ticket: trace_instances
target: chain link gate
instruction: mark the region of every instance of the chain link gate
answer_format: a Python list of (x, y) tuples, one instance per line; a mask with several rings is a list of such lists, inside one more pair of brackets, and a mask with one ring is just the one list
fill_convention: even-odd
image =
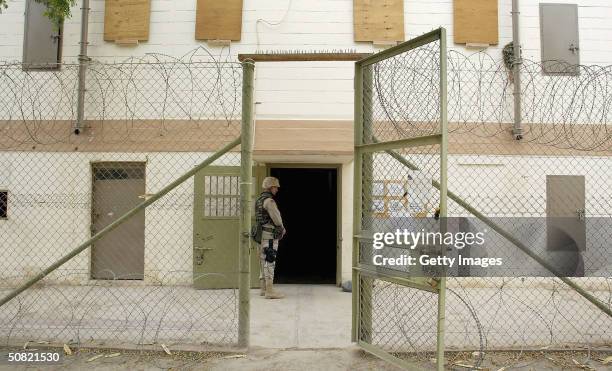
[[(437, 351), (437, 369), (443, 369), (445, 278), (418, 277), (404, 265), (391, 268), (379, 266), (378, 248), (373, 244), (374, 232), (388, 232), (400, 228), (409, 228), (415, 219), (424, 224), (436, 223), (437, 216), (446, 216), (447, 119), (446, 114), (446, 36), (444, 27), (436, 30), (364, 59), (356, 63), (355, 78), (355, 154), (353, 276), (353, 328), (352, 339), (367, 351), (404, 368), (412, 367), (408, 361), (401, 359), (401, 354), (406, 352)], [(384, 247), (384, 257), (397, 257), (408, 250)], [(433, 343), (427, 334), (437, 328), (437, 341)], [(418, 218), (407, 218), (413, 212)]]
[[(357, 62), (355, 80), (355, 166), (353, 278), (353, 340), (369, 352), (405, 368), (415, 367), (414, 362), (429, 361), (437, 351), (437, 369), (443, 369), (445, 345), (452, 364), (464, 352), (477, 355), (474, 367), (481, 366), (485, 354), (504, 350), (583, 349), (609, 344), (611, 324), (609, 255), (603, 247), (609, 235), (610, 208), (609, 204), (610, 164), (609, 103), (610, 67), (580, 66), (580, 77), (559, 77), (541, 76), (541, 63), (523, 61), (520, 72), (528, 82), (521, 92), (524, 103), (524, 138), (518, 142), (511, 137), (512, 77), (507, 68), (483, 51), (467, 56), (451, 50), (446, 58), (443, 28)], [(397, 258), (407, 250), (376, 242), (373, 232), (391, 232), (398, 229), (432, 230), (435, 215), (474, 219), (489, 228), (489, 247), (493, 250), (509, 245), (508, 254), (525, 257), (523, 266), (508, 265), (504, 273), (493, 276), (460, 276), (444, 279), (417, 277), (425, 275), (381, 262), (382, 257)], [(545, 248), (544, 228), (538, 223), (528, 228), (520, 218), (533, 217), (545, 218), (554, 208), (575, 212), (579, 220), (586, 220), (586, 249), (580, 254), (584, 262), (584, 276), (566, 278), (534, 252)], [(572, 194), (563, 198), (553, 191), (555, 181)], [(529, 275), (528, 264), (536, 265), (538, 274)], [(500, 217), (508, 218), (502, 226), (495, 223)], [(446, 190), (446, 171), (452, 186)], [(445, 195), (449, 200), (447, 213)]]

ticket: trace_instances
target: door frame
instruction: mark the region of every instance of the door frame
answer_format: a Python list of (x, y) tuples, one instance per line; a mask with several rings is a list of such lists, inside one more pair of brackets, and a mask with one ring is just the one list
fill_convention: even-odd
[(270, 170), (273, 168), (299, 168), (306, 169), (310, 168), (315, 169), (336, 169), (336, 174), (337, 189), (336, 196), (336, 267), (336, 286), (341, 286), (342, 280), (342, 244), (343, 240), (342, 231), (342, 168), (343, 164), (339, 163), (279, 163), (271, 162), (269, 163), (261, 163), (257, 164), (265, 167), (266, 176), (270, 176)]

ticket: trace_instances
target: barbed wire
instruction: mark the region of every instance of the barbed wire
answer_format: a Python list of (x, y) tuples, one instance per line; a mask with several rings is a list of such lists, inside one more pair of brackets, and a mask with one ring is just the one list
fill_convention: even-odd
[[(584, 301), (575, 302), (578, 295), (556, 278), (540, 278), (517, 277), (513, 278), (449, 278), (447, 290), (450, 294), (446, 300), (445, 343), (448, 350), (478, 350), (474, 365), (478, 367), (488, 352), (509, 349), (524, 351), (534, 349), (588, 349), (608, 344), (608, 320), (603, 316), (596, 316), (597, 309)], [(436, 344), (435, 316), (437, 312), (437, 302), (432, 294), (414, 289), (383, 281), (374, 281), (372, 288), (372, 330), (371, 335), (373, 343), (384, 346), (392, 352), (416, 354), (421, 354), (428, 359)], [(599, 289), (590, 291), (601, 299), (609, 303), (611, 292), (612, 277), (599, 280)], [(583, 314), (579, 319), (567, 315), (578, 310)], [(578, 279), (585, 282), (590, 279)]]
[[(103, 143), (106, 136), (113, 136), (112, 142), (130, 141), (134, 132), (132, 122), (140, 120), (159, 120), (159, 134), (171, 130), (164, 124), (168, 120), (206, 120), (205, 108), (213, 103), (220, 103), (221, 116), (227, 125), (239, 115), (240, 104), (235, 87), (240, 85), (240, 63), (230, 61), (229, 53), (222, 59), (204, 48), (197, 48), (178, 58), (160, 53), (130, 58), (118, 63), (93, 62), (89, 65), (86, 110), (88, 120), (101, 121), (104, 128), (94, 136)], [(521, 62), (523, 142), (584, 151), (609, 151), (612, 143), (612, 130), (609, 123), (612, 118), (612, 66), (583, 65), (568, 66), (563, 62), (553, 62), (568, 70), (575, 69), (579, 73), (569, 76), (543, 74), (543, 64), (551, 65), (552, 61), (540, 62), (525, 59)], [(3, 128), (3, 134), (16, 146), (31, 143), (35, 144), (70, 143), (75, 137), (55, 127), (54, 121), (74, 121), (76, 112), (77, 64), (62, 64), (59, 71), (40, 72), (24, 70), (20, 63), (0, 63), (0, 93), (4, 100), (0, 114), (0, 120), (15, 121), (13, 125)], [(503, 62), (484, 52), (466, 54), (452, 49), (448, 54), (448, 114), (451, 133), (468, 134), (478, 137), (508, 137), (513, 118), (512, 75)], [(416, 117), (408, 102), (431, 102), (431, 96), (438, 94), (437, 80), (439, 67), (430, 63), (436, 51), (434, 45), (380, 62), (374, 66), (374, 85), (387, 119), (401, 135), (411, 131), (409, 124), (427, 121), (426, 117)], [(215, 78), (197, 79), (202, 69), (216, 70)], [(427, 106), (428, 117), (439, 115), (439, 106)], [(385, 92), (379, 87), (387, 83)], [(155, 87), (146, 81), (156, 81)], [(11, 148), (8, 143), (0, 148)], [(23, 137), (14, 136), (14, 130)]]
[[(85, 107), (87, 121), (97, 123), (95, 132), (86, 135), (100, 143), (110, 142), (115, 143), (146, 140), (137, 129), (139, 122), (145, 122), (158, 129), (151, 137), (179, 132), (180, 128), (168, 128), (168, 121), (177, 120), (192, 121), (189, 136), (210, 134), (209, 124), (205, 128), (196, 122), (208, 121), (227, 126), (239, 119), (241, 112), (240, 90), (242, 73), (240, 63), (228, 61), (229, 56), (214, 56), (206, 48), (197, 48), (179, 58), (159, 53), (130, 58), (114, 63), (90, 62), (88, 69)], [(78, 74), (78, 64), (60, 64), (56, 70), (42, 71), (29, 70), (19, 63), (0, 63), (0, 122), (5, 122), (1, 131), (5, 139), (0, 145), (0, 149), (9, 149), (25, 145), (48, 145), (60, 143), (77, 143), (77, 137), (64, 128), (76, 118), (76, 105)]]
[[(65, 63), (50, 71), (29, 70), (19, 63), (0, 63), (0, 187), (7, 195), (0, 204), (0, 233), (1, 291), (4, 296), (93, 236), (96, 232), (176, 179), (239, 136), (242, 104), (242, 65), (229, 61), (229, 53), (213, 55), (203, 47), (177, 57), (160, 54), (151, 54), (110, 63), (89, 62), (85, 103), (86, 130), (79, 135), (73, 135), (77, 95), (78, 65)], [(196, 263), (194, 213), (198, 210), (192, 177), (132, 219), (137, 227), (125, 227), (117, 240), (102, 239), (5, 305), (0, 312), (0, 337), (9, 344), (18, 341), (56, 341), (80, 346), (85, 343), (138, 345), (158, 342), (229, 346), (238, 342), (238, 282), (231, 275), (213, 274)], [(214, 162), (219, 166), (238, 166), (240, 152), (230, 151)], [(193, 286), (217, 285), (220, 280), (226, 289), (200, 290)]]
[[(237, 340), (235, 330), (238, 320), (237, 289), (195, 291), (174, 283), (172, 276), (181, 275), (191, 275), (192, 271), (170, 271), (161, 276), (147, 276), (148, 286), (125, 284), (117, 286), (118, 281), (94, 281), (87, 285), (69, 284), (87, 277), (89, 273), (76, 270), (63, 270), (55, 273), (53, 278), (62, 284), (34, 288), (18, 297), (0, 311), (0, 323), (6, 347), (24, 341), (69, 342), (71, 346), (96, 345), (111, 341), (136, 345), (148, 345), (173, 342), (188, 344), (234, 344)], [(9, 282), (22, 282), (29, 277), (17, 276), (6, 279)], [(218, 274), (201, 274), (199, 279)], [(112, 313), (110, 318), (100, 312)], [(53, 317), (52, 323), (44, 322)]]
[[(583, 151), (608, 151), (612, 148), (611, 105), (612, 100), (612, 66), (584, 65), (570, 66), (561, 61), (536, 62), (525, 59), (520, 66), (522, 85), (522, 142)], [(448, 52), (448, 108), (449, 134), (469, 134), (475, 138), (510, 137), (513, 120), (513, 105), (512, 72), (507, 70), (503, 62), (484, 52), (468, 54), (452, 50)], [(438, 131), (434, 118), (439, 116), (439, 105), (431, 104), (439, 94), (439, 60), (436, 45), (428, 45), (377, 63), (372, 68), (376, 104), (380, 106), (381, 115), (373, 119), (380, 121), (378, 130), (381, 136), (402, 136), (415, 134), (418, 130), (423, 136)], [(543, 64), (558, 70), (577, 70), (576, 75), (544, 75)], [(395, 134), (383, 133), (387, 122), (391, 124)]]
[[(468, 55), (449, 50), (447, 75), (449, 136), (447, 166), (443, 174), (440, 145), (416, 144), (391, 151), (361, 152), (361, 234), (415, 229), (432, 221), (441, 199), (439, 190), (431, 186), (446, 177), (453, 196), (448, 202), (447, 215), (477, 219), (506, 218), (503, 230), (533, 251), (546, 247), (546, 226), (520, 222), (520, 217), (545, 218), (563, 206), (569, 221), (581, 210), (591, 219), (585, 222), (585, 248), (578, 253), (586, 266), (595, 262), (592, 272), (609, 264), (609, 230), (598, 228), (592, 217), (609, 219), (611, 172), (610, 81), (612, 66), (568, 66), (561, 63), (546, 62), (546, 68), (578, 70), (578, 75), (544, 75), (541, 63), (526, 60), (521, 63), (523, 140), (513, 140), (513, 76), (504, 63), (483, 52)], [(612, 322), (606, 313), (558, 278), (526, 277), (526, 272), (511, 268), (504, 274), (512, 277), (448, 277), (446, 286), (444, 336), (445, 350), (478, 350), (470, 359), (470, 367), (477, 368), (483, 363), (484, 353), (502, 349), (528, 350), (533, 349), (594, 347), (609, 344)], [(363, 140), (367, 143), (397, 141), (441, 133), (440, 87), (445, 83), (440, 73), (440, 43), (432, 42), (378, 62), (364, 69), (362, 78)], [(375, 249), (370, 241), (360, 243), (359, 260), (371, 273), (359, 275), (359, 296), (360, 339), (401, 358), (408, 353), (430, 360), (436, 350), (438, 301), (437, 293), (387, 281), (385, 276), (420, 277), (419, 271), (403, 265), (379, 267), (373, 260), (374, 253), (393, 258), (408, 253), (402, 249)], [(612, 302), (612, 277), (571, 277), (573, 282), (609, 309)], [(502, 255), (495, 249), (507, 245), (509, 254), (516, 257), (523, 253), (504, 236), (489, 233), (482, 252), (489, 257)], [(564, 196), (556, 195), (554, 187), (563, 188)], [(548, 175), (564, 182), (554, 185)]]

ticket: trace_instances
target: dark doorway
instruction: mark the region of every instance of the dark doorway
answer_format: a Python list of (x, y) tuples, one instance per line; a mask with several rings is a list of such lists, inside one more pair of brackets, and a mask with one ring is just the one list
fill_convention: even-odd
[(281, 187), (275, 198), (282, 215), (287, 234), (280, 242), (275, 274), (275, 283), (336, 284), (337, 252), (337, 169), (323, 168), (271, 168), (271, 175), (279, 179)]

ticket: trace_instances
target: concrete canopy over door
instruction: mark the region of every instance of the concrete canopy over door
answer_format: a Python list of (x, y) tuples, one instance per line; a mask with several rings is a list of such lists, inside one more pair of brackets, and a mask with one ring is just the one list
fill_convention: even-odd
[(353, 158), (353, 121), (313, 120), (257, 120), (255, 127), (255, 134), (253, 158), (256, 162), (265, 163), (327, 163), (334, 164), (350, 162)]

